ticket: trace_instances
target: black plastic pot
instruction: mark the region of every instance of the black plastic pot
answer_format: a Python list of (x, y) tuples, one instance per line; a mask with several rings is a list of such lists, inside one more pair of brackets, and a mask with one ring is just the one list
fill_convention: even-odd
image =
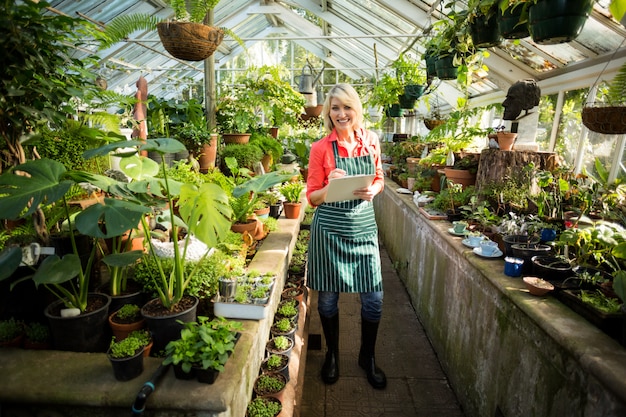
[(458, 72), (458, 68), (453, 64), (454, 59), (454, 55), (445, 55), (438, 58), (435, 65), (437, 76), (439, 78), (442, 80), (453, 80), (457, 78)]
[(544, 256), (535, 256), (531, 258), (533, 275), (541, 278), (550, 282), (557, 281), (561, 282), (572, 275), (572, 267), (568, 262), (561, 258), (554, 256)]
[(475, 47), (480, 48), (487, 48), (499, 45), (502, 41), (502, 37), (500, 33), (497, 18), (497, 10), (489, 18), (481, 14), (476, 17), (473, 23), (470, 24), (470, 33)]
[(527, 22), (520, 23), (523, 8), (521, 4), (516, 7), (508, 7), (503, 13), (499, 11), (497, 12), (497, 16), (499, 31), (503, 38), (508, 39), (521, 39), (530, 36)]
[(128, 381), (137, 377), (143, 373), (144, 366), (143, 365), (143, 349), (140, 349), (134, 356), (126, 358), (114, 358), (109, 355), (108, 357), (113, 369), (116, 380), (121, 381)]
[(552, 247), (548, 245), (536, 244), (522, 244), (518, 243), (512, 245), (512, 251), (514, 257), (523, 259), (524, 263), (522, 267), (522, 274), (527, 275), (532, 273), (533, 267), (532, 258), (536, 256), (546, 256), (552, 253)]
[(531, 244), (536, 244), (540, 242), (539, 238), (526, 235), (506, 235), (502, 237), (505, 248), (505, 256), (514, 256), (512, 249), (512, 245), (520, 243), (526, 244), (530, 243)]
[(529, 8), (529, 30), (533, 41), (539, 44), (548, 45), (569, 42), (575, 39), (581, 32), (590, 13), (594, 3), (588, 0), (540, 0), (533, 4)]
[(193, 298), (193, 306), (179, 313), (172, 313), (168, 315), (161, 315), (157, 316), (149, 314), (148, 304), (160, 304), (160, 299), (154, 299), (145, 304), (141, 311), (142, 315), (146, 320), (147, 326), (151, 333), (154, 342), (152, 352), (158, 355), (170, 341), (180, 338), (180, 332), (183, 328), (183, 323), (188, 322), (192, 322), (196, 320), (196, 314), (199, 301), (197, 297), (191, 296), (185, 296)]
[(91, 312), (72, 317), (61, 317), (60, 312), (64, 307), (63, 300), (58, 300), (52, 303), (45, 309), (44, 313), (48, 320), (50, 326), (54, 349), (66, 351), (83, 352), (106, 352), (110, 341), (110, 330), (108, 326), (108, 311), (111, 300), (108, 295), (99, 293), (91, 293), (89, 296), (89, 303), (96, 302), (102, 304), (99, 308)]

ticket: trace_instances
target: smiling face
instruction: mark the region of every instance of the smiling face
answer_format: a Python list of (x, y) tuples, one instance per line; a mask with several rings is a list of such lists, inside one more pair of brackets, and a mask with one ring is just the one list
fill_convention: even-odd
[(337, 98), (332, 98), (330, 104), (330, 110), (329, 115), (338, 133), (343, 132), (352, 132), (358, 127), (357, 116), (357, 111)]

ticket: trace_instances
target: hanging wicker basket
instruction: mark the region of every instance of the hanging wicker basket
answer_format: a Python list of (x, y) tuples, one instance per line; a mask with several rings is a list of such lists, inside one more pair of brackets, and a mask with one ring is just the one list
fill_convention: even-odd
[(157, 30), (162, 43), (165, 49), (173, 56), (179, 59), (191, 61), (201, 61), (211, 56), (223, 40), (224, 32), (219, 28), (213, 27), (198, 23), (188, 22), (163, 22), (157, 24)]
[(437, 119), (424, 119), (424, 123), (428, 130), (431, 130), (445, 123), (446, 122), (445, 120)]
[(607, 134), (626, 134), (626, 106), (597, 106), (587, 106), (582, 109), (582, 119), (583, 123), (589, 130), (600, 133)]

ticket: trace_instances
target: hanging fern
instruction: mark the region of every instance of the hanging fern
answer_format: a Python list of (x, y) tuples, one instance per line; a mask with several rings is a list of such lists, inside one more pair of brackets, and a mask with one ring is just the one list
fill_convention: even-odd
[(626, 63), (620, 69), (610, 84), (607, 94), (607, 98), (610, 104), (621, 104), (626, 102)]
[(104, 31), (100, 33), (99, 39), (102, 49), (107, 48), (127, 38), (134, 32), (138, 30), (156, 30), (157, 24), (163, 20), (161, 18), (147, 14), (133, 14), (131, 15), (121, 15), (112, 20), (106, 27)]

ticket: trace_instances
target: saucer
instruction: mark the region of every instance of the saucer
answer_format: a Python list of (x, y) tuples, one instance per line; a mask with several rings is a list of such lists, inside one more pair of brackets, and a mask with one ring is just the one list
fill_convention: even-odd
[(480, 243), (479, 241), (478, 245), (472, 245), (470, 242), (469, 238), (467, 238), (462, 240), (463, 245), (464, 245), (470, 248), (478, 248), (480, 247)]
[(495, 251), (492, 255), (486, 255), (482, 253), (482, 248), (480, 247), (475, 247), (473, 250), (474, 253), (482, 257), (489, 258), (497, 258), (503, 255), (503, 253), (501, 250), (497, 249)]
[(457, 236), (466, 236), (468, 232), (467, 230), (464, 231), (460, 233), (455, 232), (453, 228), (449, 228), (448, 231), (451, 234)]

